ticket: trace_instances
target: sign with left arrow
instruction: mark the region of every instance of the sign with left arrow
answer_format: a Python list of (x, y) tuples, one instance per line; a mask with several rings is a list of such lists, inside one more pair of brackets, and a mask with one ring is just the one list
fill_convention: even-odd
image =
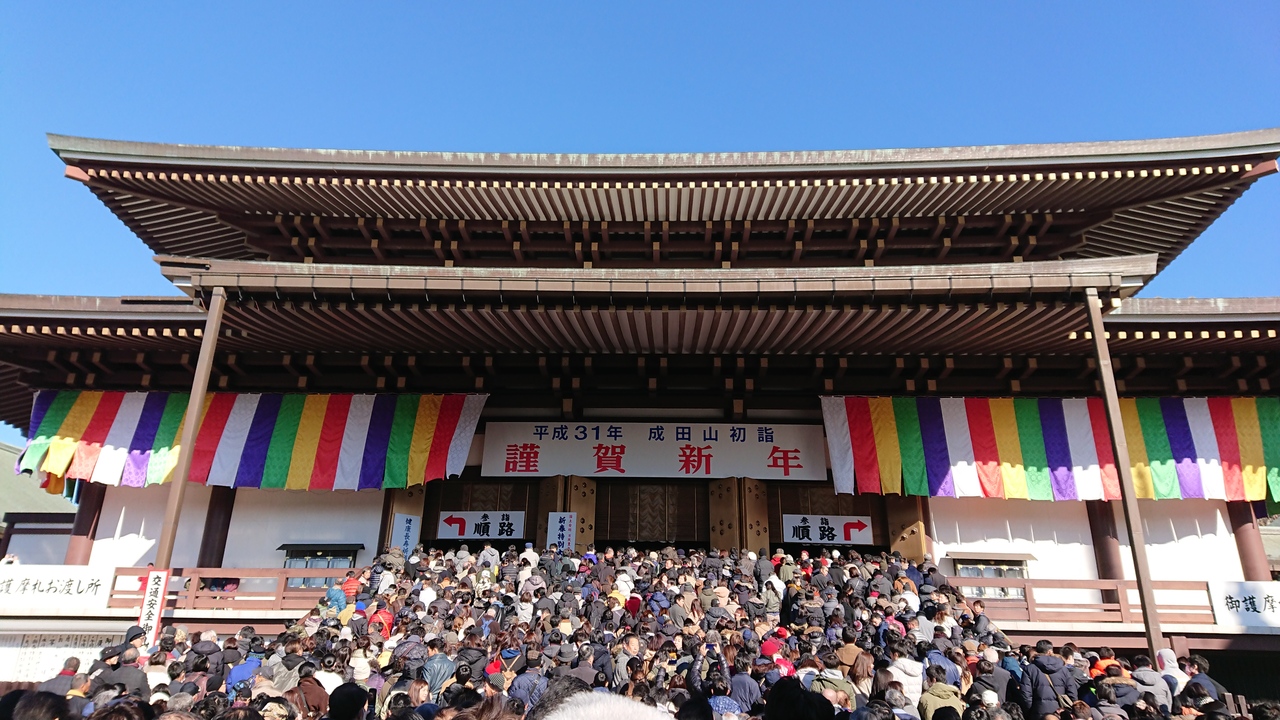
[(874, 545), (870, 516), (845, 516), (801, 515), (783, 514), (782, 519), (783, 541), (789, 543), (807, 543), (835, 545)]
[(525, 538), (525, 513), (521, 511), (485, 511), (451, 512), (441, 511), (436, 537), (440, 540), (467, 539), (479, 539), (508, 540)]

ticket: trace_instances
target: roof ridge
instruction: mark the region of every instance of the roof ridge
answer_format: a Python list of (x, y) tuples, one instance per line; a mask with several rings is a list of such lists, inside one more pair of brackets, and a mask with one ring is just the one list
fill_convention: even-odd
[(481, 170), (590, 171), (667, 171), (700, 172), (735, 169), (776, 171), (788, 169), (885, 169), (908, 166), (990, 166), (1024, 164), (1058, 164), (1093, 160), (1132, 161), (1201, 157), (1230, 157), (1280, 154), (1280, 127), (1228, 133), (1154, 139), (882, 149), (769, 151), (693, 153), (523, 153), (318, 149), (134, 142), (55, 134), (46, 135), (51, 149), (68, 163), (81, 159), (122, 162), (139, 161), (162, 164), (206, 162), (216, 164), (357, 169), (362, 166)]

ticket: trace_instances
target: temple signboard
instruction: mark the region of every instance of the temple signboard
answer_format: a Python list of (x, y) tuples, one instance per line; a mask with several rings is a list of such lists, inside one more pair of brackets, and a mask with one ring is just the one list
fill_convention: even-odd
[(822, 426), (757, 423), (715, 424), (688, 422), (614, 423), (494, 423), (486, 425), (482, 474), (491, 477), (570, 475), (589, 477), (709, 478), (748, 477), (764, 480), (822, 481), (827, 479), (825, 444)]
[(113, 576), (111, 569), (82, 566), (0, 564), (0, 615), (36, 615), (52, 613), (67, 614), (100, 611), (105, 608), (112, 588)]
[(1280, 582), (1272, 581), (1210, 581), (1208, 585), (1215, 618), (1216, 624), (1238, 626), (1280, 628)]

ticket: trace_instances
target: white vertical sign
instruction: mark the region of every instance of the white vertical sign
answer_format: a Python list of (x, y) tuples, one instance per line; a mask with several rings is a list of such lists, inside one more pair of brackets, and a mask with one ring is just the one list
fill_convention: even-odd
[(170, 576), (170, 570), (153, 569), (147, 574), (137, 624), (146, 634), (146, 643), (145, 647), (149, 648), (155, 645), (158, 641), (161, 629), (161, 624)]
[(548, 522), (548, 545), (555, 544), (560, 551), (572, 550), (575, 546), (577, 530), (577, 512), (550, 512)]
[(409, 558), (419, 541), (421, 528), (421, 518), (417, 515), (398, 513), (394, 513), (392, 542), (403, 550), (404, 557)]

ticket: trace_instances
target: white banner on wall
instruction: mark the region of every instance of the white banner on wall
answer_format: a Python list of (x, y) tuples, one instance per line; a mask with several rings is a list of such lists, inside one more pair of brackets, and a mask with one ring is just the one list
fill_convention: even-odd
[(455, 512), (441, 511), (437, 530), (437, 539), (443, 540), (464, 539), (487, 539), (496, 540), (525, 538), (525, 513), (521, 511), (489, 511)]
[(719, 424), (676, 422), (634, 423), (490, 423), (486, 424), (482, 472), (484, 476), (531, 477), (551, 475), (575, 475), (587, 477), (715, 478), (740, 476), (768, 480), (822, 481), (827, 479), (824, 433), (821, 425), (780, 425), (759, 423)]
[(1280, 627), (1280, 582), (1246, 581), (1210, 581), (1208, 585), (1212, 604), (1217, 624), (1250, 627)]
[(550, 512), (548, 518), (548, 545), (555, 544), (561, 551), (574, 548), (577, 534), (577, 512)]
[(20, 565), (0, 565), (0, 615), (67, 614), (88, 614), (105, 609), (112, 587), (113, 570), (83, 566), (43, 565)]
[(811, 542), (817, 544), (865, 545), (873, 544), (873, 540), (870, 516), (845, 516), (801, 515), (783, 514), (782, 519), (783, 541), (790, 543), (802, 543)]
[(392, 543), (401, 548), (406, 558), (410, 557), (420, 538), (421, 526), (421, 518), (416, 515), (400, 513), (395, 513), (393, 520)]

